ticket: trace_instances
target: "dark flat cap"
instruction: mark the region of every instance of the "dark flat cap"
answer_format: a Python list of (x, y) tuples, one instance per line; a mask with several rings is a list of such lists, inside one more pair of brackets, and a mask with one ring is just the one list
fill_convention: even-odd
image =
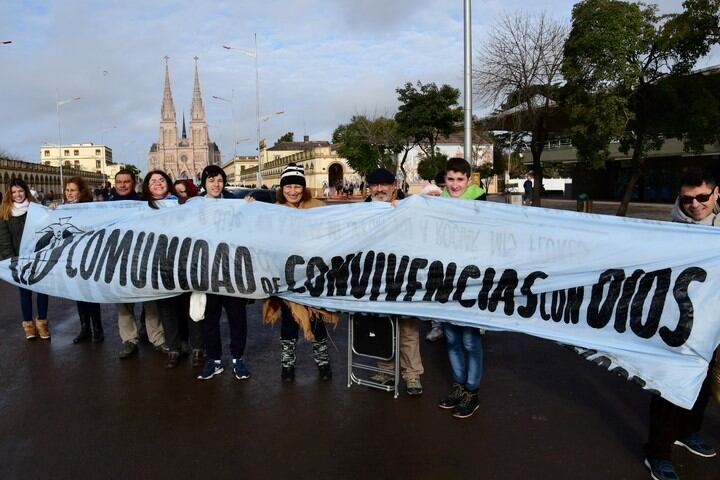
[(391, 172), (386, 169), (382, 168), (378, 168), (367, 175), (367, 184), (390, 184), (395, 183), (395, 176)]

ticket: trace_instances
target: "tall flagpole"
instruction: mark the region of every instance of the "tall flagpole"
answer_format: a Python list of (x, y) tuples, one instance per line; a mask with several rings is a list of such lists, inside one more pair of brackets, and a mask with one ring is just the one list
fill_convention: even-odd
[(471, 19), (471, 0), (464, 0), (464, 156), (466, 161), (473, 166), (472, 151), (472, 76), (472, 62), (471, 58), (472, 52)]

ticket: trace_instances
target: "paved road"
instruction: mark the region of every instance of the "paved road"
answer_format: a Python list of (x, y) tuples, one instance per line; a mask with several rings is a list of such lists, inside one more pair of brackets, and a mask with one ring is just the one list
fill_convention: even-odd
[[(116, 356), (119, 345), (114, 308), (103, 306), (108, 339), (101, 345), (71, 343), (78, 326), (74, 302), (53, 298), (50, 305), (52, 342), (23, 340), (16, 289), (2, 283), (0, 289), (0, 384), (0, 479), (242, 478), (395, 479), (649, 479), (642, 461), (642, 444), (645, 440), (649, 394), (553, 343), (518, 334), (490, 333), (485, 337), (486, 367), (481, 393), (481, 407), (474, 417), (460, 422), (435, 406), (445, 391), (449, 374), (444, 344), (422, 344), (425, 394), (418, 399), (402, 395), (395, 401), (390, 394), (356, 386), (348, 389), (345, 382), (346, 330), (345, 321), (331, 334), (337, 349), (332, 351), (335, 378), (329, 383), (319, 382), (307, 342), (299, 345), (298, 381), (290, 386), (279, 381), (279, 329), (260, 325), (259, 305), (251, 306), (247, 360), (254, 377), (240, 383), (228, 372), (206, 383), (193, 379), (196, 373), (187, 362), (171, 372), (163, 369), (164, 357), (143, 343), (139, 356), (121, 361)], [(717, 479), (720, 466), (718, 459), (701, 459), (676, 449), (676, 463), (682, 479), (704, 480)], [(720, 446), (720, 410), (715, 403), (708, 408), (704, 433)]]

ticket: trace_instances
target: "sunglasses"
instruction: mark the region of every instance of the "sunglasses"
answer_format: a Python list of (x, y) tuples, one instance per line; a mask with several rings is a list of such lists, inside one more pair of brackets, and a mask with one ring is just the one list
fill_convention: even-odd
[(710, 200), (714, 192), (704, 194), (699, 194), (695, 196), (684, 195), (680, 196), (680, 202), (687, 205), (692, 204), (695, 199), (700, 203), (704, 203)]

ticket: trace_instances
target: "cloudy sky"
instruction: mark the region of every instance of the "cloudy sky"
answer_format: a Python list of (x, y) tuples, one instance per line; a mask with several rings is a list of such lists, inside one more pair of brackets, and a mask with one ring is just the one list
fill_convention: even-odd
[[(198, 57), (202, 93), (212, 139), (220, 144), (224, 162), (232, 156), (234, 140), (238, 140), (237, 154), (255, 154), (255, 73), (253, 59), (237, 51), (223, 50), (222, 44), (253, 49), (253, 33), (257, 31), (260, 71), (261, 114), (285, 111), (263, 123), (261, 135), (272, 144), (282, 133), (293, 130), (296, 139), (329, 140), (335, 127), (355, 114), (392, 115), (397, 110), (396, 88), (409, 81), (445, 83), (461, 88), (463, 64), (463, 0), (202, 0), (186, 1), (164, 0), (59, 0), (55, 1), (3, 0), (0, 4), (0, 40), (12, 40), (12, 45), (0, 45), (0, 149), (29, 161), (39, 161), (39, 145), (58, 143), (56, 101), (78, 96), (82, 99), (61, 108), (62, 143), (105, 142), (113, 149), (115, 160), (145, 168), (148, 148), (157, 138), (162, 94), (164, 57), (168, 55), (173, 93), (178, 118), (189, 113), (192, 91), (194, 56)], [(569, 23), (573, 0), (550, 0), (532, 3), (519, 0), (473, 1), (473, 45), (476, 50), (497, 17), (508, 12), (544, 10)], [(720, 64), (720, 51), (716, 47), (700, 66)], [(661, 0), (661, 8), (666, 11), (678, 10), (681, 0)], [(212, 95), (234, 100), (235, 122), (230, 104), (212, 99)]]

